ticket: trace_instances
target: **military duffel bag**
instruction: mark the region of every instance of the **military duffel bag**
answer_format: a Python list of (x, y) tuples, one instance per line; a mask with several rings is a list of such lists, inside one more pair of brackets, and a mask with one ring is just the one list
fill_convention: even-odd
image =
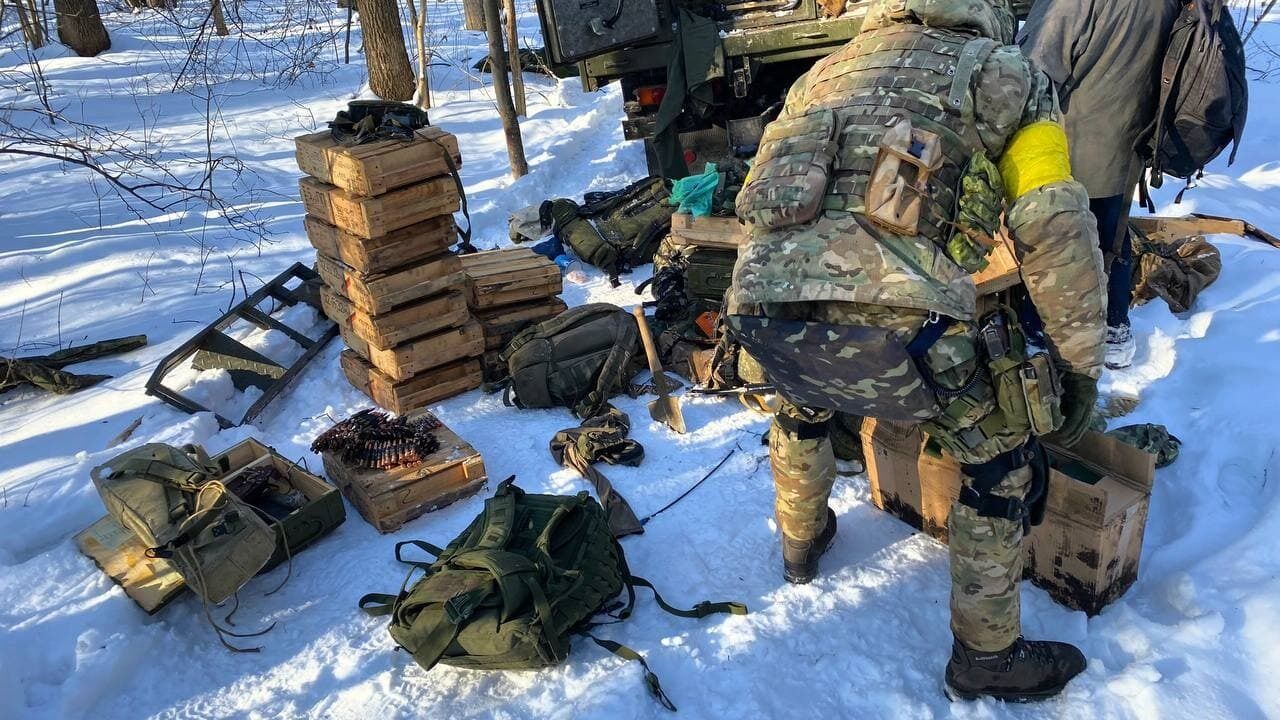
[[(501, 483), (481, 514), (443, 550), (420, 540), (397, 543), (395, 559), (413, 566), (398, 595), (368, 594), (358, 604), (370, 616), (390, 615), (389, 631), (396, 644), (411, 653), (417, 663), (428, 670), (439, 664), (472, 669), (537, 669), (563, 662), (570, 653), (572, 634), (589, 634), (594, 616), (608, 612), (616, 620), (628, 618), (634, 605), (636, 585), (653, 589), (651, 583), (630, 573), (622, 549), (610, 531), (606, 511), (586, 492), (571, 496), (529, 494), (514, 485), (514, 476)], [(680, 617), (699, 618), (718, 613), (746, 614), (742, 604), (701, 602), (689, 611), (669, 606), (654, 590), (655, 599), (664, 610)], [(591, 637), (598, 644), (625, 659), (641, 662), (649, 691), (669, 709), (675, 710), (641, 656), (618, 643)], [(437, 557), (432, 563), (405, 560), (401, 550), (412, 545)], [(425, 575), (410, 586), (410, 581), (420, 569)], [(615, 601), (625, 589), (626, 604)]]
[(591, 417), (600, 414), (610, 397), (624, 389), (629, 379), (638, 370), (634, 363), (638, 349), (638, 329), (634, 317), (617, 306), (605, 303), (595, 303), (572, 308), (555, 317), (524, 329), (511, 340), (499, 357), (507, 365), (509, 380), (504, 401), (522, 408), (568, 407), (579, 417)]

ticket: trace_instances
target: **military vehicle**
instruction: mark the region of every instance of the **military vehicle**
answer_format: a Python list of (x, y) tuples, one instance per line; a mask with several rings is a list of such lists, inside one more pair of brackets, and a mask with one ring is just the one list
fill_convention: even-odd
[[(682, 9), (713, 19), (719, 31), (708, 76), (714, 99), (710, 107), (686, 102), (676, 123), (685, 159), (691, 172), (699, 172), (704, 163), (734, 155), (753, 156), (765, 124), (775, 116), (791, 84), (818, 59), (832, 52), (859, 32), (868, 0), (731, 0), (721, 3), (698, 3), (675, 0), (538, 0), (537, 5), (549, 57), (554, 64), (576, 64), (584, 89), (591, 92), (611, 82), (620, 81), (624, 100), (624, 137), (644, 140), (650, 174), (661, 175), (653, 143), (659, 106), (668, 89), (668, 68), (674, 54), (691, 52), (683, 44), (673, 18)], [(1031, 0), (1014, 0), (1019, 18), (1025, 16)]]
[(584, 89), (593, 91), (613, 81), (621, 82), (626, 118), (622, 124), (626, 139), (644, 139), (651, 174), (659, 174), (653, 144), (659, 106), (667, 91), (668, 67), (674, 54), (687, 51), (672, 21), (681, 8), (714, 19), (719, 35), (708, 74), (714, 98), (710, 108), (686, 104), (676, 124), (687, 165), (696, 173), (706, 161), (716, 161), (734, 153), (752, 156), (764, 126), (780, 108), (789, 86), (815, 62), (856, 35), (866, 10), (863, 0), (824, 0), (732, 0), (722, 3), (694, 5), (657, 0), (539, 0), (538, 9), (551, 62), (577, 65)]

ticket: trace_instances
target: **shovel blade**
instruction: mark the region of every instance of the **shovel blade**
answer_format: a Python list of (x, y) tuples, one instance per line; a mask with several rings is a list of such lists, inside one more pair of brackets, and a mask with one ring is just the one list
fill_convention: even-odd
[(677, 433), (683, 434), (687, 431), (679, 403), (675, 397), (660, 397), (660, 398), (647, 404), (652, 419), (663, 423)]

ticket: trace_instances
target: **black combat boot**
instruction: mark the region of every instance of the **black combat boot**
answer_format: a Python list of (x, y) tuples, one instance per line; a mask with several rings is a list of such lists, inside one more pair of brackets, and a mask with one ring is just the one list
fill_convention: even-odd
[(791, 584), (808, 584), (816, 576), (818, 560), (830, 546), (835, 536), (837, 524), (835, 513), (828, 507), (826, 525), (818, 537), (810, 541), (793, 540), (782, 534), (782, 550), (784, 565), (784, 579)]
[(1069, 681), (1085, 669), (1086, 661), (1082, 653), (1071, 644), (1048, 641), (1027, 641), (1020, 636), (1010, 647), (998, 652), (985, 652), (969, 649), (958, 640), (954, 640), (952, 654), (945, 671), (946, 690), (949, 698), (971, 700), (983, 696), (1011, 702), (1029, 702), (1050, 698), (1061, 692)]

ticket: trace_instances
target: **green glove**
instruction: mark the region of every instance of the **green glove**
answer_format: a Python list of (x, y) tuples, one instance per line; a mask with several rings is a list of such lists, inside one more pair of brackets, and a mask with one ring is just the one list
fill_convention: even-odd
[(986, 267), (988, 254), (995, 235), (999, 229), (1004, 191), (1002, 178), (997, 168), (985, 155), (978, 153), (972, 157), (961, 180), (961, 192), (958, 200), (955, 224), (956, 231), (947, 243), (948, 256), (968, 272), (976, 272)]
[(1063, 390), (1061, 401), (1061, 409), (1064, 419), (1060, 429), (1046, 437), (1049, 441), (1066, 447), (1075, 446), (1089, 428), (1098, 395), (1097, 380), (1088, 376), (1072, 372), (1066, 372), (1061, 379)]

